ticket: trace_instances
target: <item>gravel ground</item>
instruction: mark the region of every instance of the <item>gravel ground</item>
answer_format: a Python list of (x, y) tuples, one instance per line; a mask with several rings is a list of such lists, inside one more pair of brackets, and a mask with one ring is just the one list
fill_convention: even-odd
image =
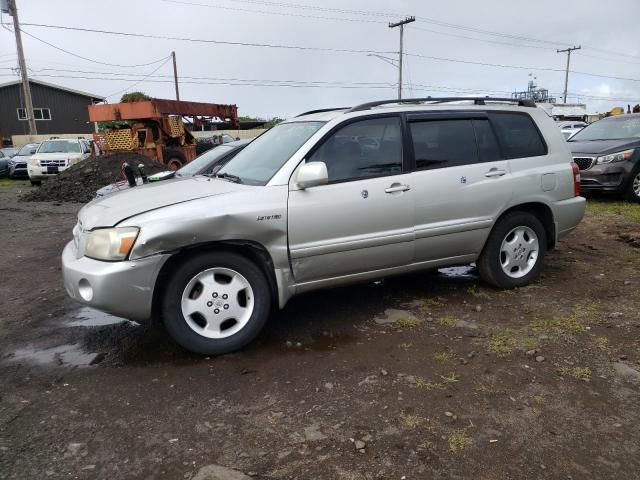
[(549, 255), (543, 276), (535, 285), (513, 291), (492, 290), (479, 282), (471, 266), (312, 293), (295, 299), (272, 319), (257, 341), (242, 352), (212, 359), (189, 354), (174, 345), (161, 327), (141, 326), (78, 307), (67, 298), (61, 285), (59, 255), (75, 221), (78, 205), (16, 202), (17, 190), (31, 188), (20, 182), (0, 184), (0, 211), (2, 255), (0, 262), (0, 478), (242, 479), (531, 479), (640, 479), (640, 295), (640, 251), (628, 238), (640, 238), (640, 206), (591, 199), (586, 220)]

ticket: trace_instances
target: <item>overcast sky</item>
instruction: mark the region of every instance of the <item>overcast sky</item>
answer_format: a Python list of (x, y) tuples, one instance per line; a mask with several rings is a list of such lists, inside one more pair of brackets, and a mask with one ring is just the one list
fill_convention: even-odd
[[(149, 64), (176, 51), (182, 100), (237, 104), (241, 115), (288, 117), (313, 108), (344, 106), (396, 96), (397, 68), (365, 52), (391, 52), (383, 55), (397, 58), (399, 30), (388, 28), (387, 23), (413, 14), (418, 20), (405, 28), (405, 96), (486, 94), (508, 96), (513, 90), (524, 90), (530, 78), (559, 98), (563, 89), (566, 54), (556, 53), (556, 49), (582, 44), (582, 49), (572, 54), (571, 70), (627, 80), (572, 73), (569, 82), (569, 102), (582, 100), (590, 112), (607, 111), (614, 106), (640, 103), (640, 1), (535, 0), (431, 1), (329, 0), (321, 3), (310, 0), (109, 0), (17, 0), (23, 30), (70, 53), (65, 53), (24, 34), (25, 54), (31, 77), (118, 100), (123, 91), (140, 90), (154, 97), (174, 98), (171, 62), (135, 67), (129, 65)], [(206, 40), (323, 48), (329, 51), (305, 50), (130, 37), (32, 26), (27, 23), (44, 24)], [(16, 65), (14, 36), (6, 27), (0, 30), (0, 83), (19, 78), (9, 69)], [(423, 58), (415, 55), (473, 62), (529, 67), (524, 70)], [(11, 23), (11, 18), (4, 14), (3, 23)], [(157, 69), (146, 81), (144, 76)], [(94, 61), (74, 57), (71, 53)]]

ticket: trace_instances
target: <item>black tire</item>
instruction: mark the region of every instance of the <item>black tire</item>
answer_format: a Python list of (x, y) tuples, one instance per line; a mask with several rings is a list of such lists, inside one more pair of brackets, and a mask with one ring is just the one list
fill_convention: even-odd
[[(169, 333), (176, 342), (187, 350), (204, 355), (220, 355), (240, 349), (249, 343), (257, 336), (264, 326), (268, 318), (271, 308), (271, 294), (269, 284), (262, 271), (256, 264), (244, 257), (235, 253), (224, 251), (216, 251), (197, 255), (182, 262), (172, 274), (166, 288), (161, 305), (161, 311), (164, 323)], [(183, 314), (181, 305), (183, 292), (189, 283), (195, 276), (204, 271), (215, 267), (230, 269), (240, 274), (247, 280), (253, 291), (254, 309), (245, 326), (229, 337), (217, 339), (208, 338), (198, 333), (190, 327)]]
[(170, 170), (176, 170), (180, 168), (186, 164), (186, 159), (182, 153), (178, 151), (169, 149), (165, 149), (163, 152), (163, 163), (168, 166)]
[(42, 185), (42, 181), (36, 180), (30, 180), (31, 185), (34, 186), (40, 186)]
[(628, 201), (633, 202), (640, 203), (640, 194), (635, 191), (635, 187), (634, 183), (636, 180), (640, 181), (640, 165), (638, 165), (632, 172), (629, 179), (628, 183), (624, 192), (624, 198)]
[[(520, 211), (515, 211), (506, 214), (500, 218), (493, 228), (477, 263), (478, 271), (482, 280), (498, 288), (509, 289), (525, 286), (535, 280), (540, 274), (543, 268), (545, 255), (547, 250), (547, 237), (545, 229), (540, 220), (531, 213)], [(535, 233), (538, 239), (538, 247), (537, 258), (533, 267), (528, 273), (519, 278), (514, 278), (506, 274), (501, 265), (501, 251), (502, 242), (513, 229), (520, 226), (529, 228)]]

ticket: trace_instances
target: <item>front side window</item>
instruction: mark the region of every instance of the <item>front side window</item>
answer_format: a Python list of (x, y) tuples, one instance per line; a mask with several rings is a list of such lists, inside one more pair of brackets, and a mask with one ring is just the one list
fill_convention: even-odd
[(505, 158), (510, 159), (529, 157), (541, 156), (546, 154), (546, 147), (542, 138), (533, 121), (529, 115), (521, 113), (493, 112), (489, 114), (491, 122), (495, 130)]
[(402, 134), (400, 118), (395, 116), (359, 121), (348, 124), (335, 132), (308, 158), (306, 162), (323, 162), (327, 167), (329, 183), (371, 177), (391, 175), (402, 172)]
[(443, 168), (478, 163), (478, 153), (472, 120), (468, 119), (461, 120), (450, 120), (418, 121), (409, 123), (414, 149), (417, 170)]
[(304, 121), (300, 122), (291, 122), (278, 124), (251, 142), (215, 175), (221, 176), (236, 177), (242, 183), (252, 185), (265, 185), (304, 143), (323, 126), (325, 122), (315, 121)]
[(22, 146), (17, 155), (20, 156), (26, 156), (35, 154), (37, 150), (37, 145), (29, 144)]

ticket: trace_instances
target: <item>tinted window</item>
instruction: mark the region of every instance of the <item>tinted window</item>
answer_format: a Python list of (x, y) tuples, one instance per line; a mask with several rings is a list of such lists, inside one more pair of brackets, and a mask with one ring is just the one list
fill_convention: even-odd
[(496, 137), (491, 126), (487, 120), (473, 120), (476, 137), (479, 156), (481, 162), (490, 162), (500, 160), (501, 156)]
[(478, 159), (474, 130), (471, 120), (439, 120), (435, 121), (411, 122), (410, 127), (414, 148), (417, 169), (426, 169), (443, 168), (476, 163)]
[(402, 139), (400, 117), (388, 117), (355, 122), (342, 128), (330, 136), (315, 153), (307, 161), (320, 161), (326, 164), (329, 178), (329, 182), (333, 182), (399, 173), (402, 171)]
[(497, 135), (499, 141), (505, 158), (517, 158), (538, 156), (546, 154), (546, 147), (539, 133), (532, 120), (527, 114), (513, 113), (491, 113), (490, 118)]

